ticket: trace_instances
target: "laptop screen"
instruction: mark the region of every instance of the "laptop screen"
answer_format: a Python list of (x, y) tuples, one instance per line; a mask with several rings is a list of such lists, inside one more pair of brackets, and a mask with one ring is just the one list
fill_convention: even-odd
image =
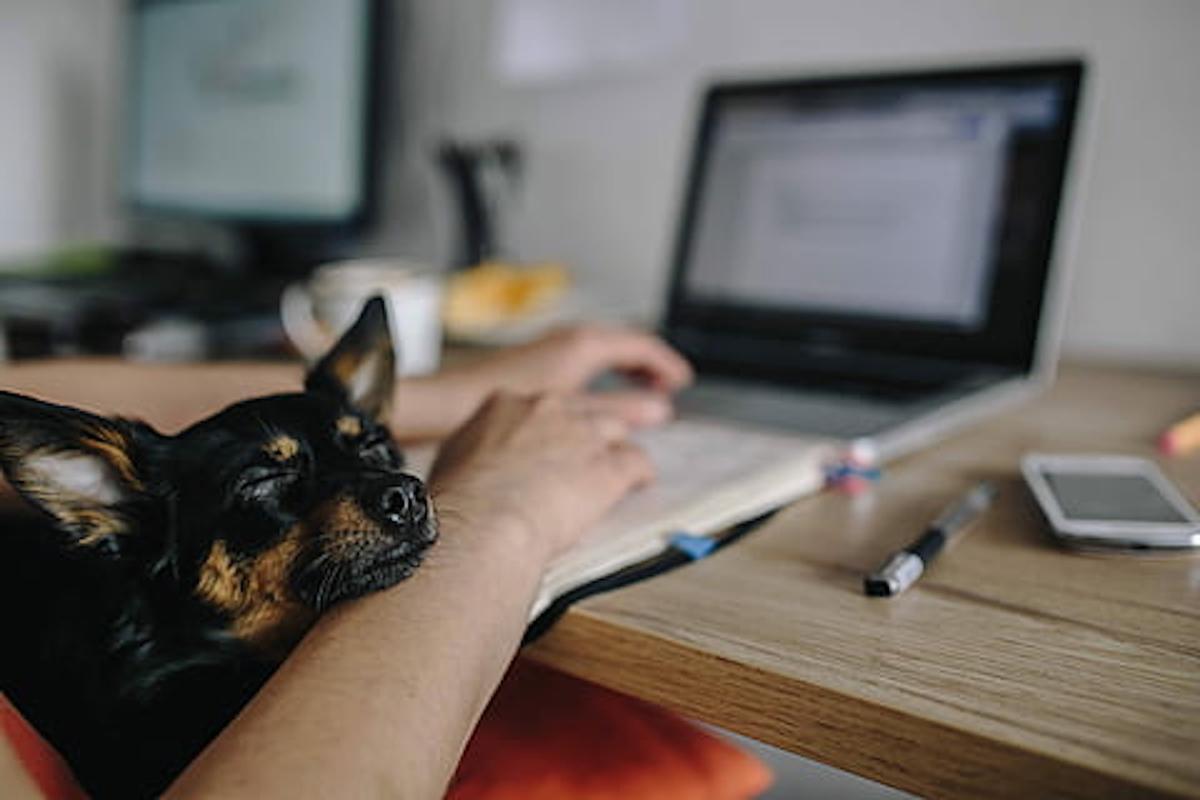
[(802, 359), (858, 353), (977, 362), (1021, 370), (1032, 360), (1081, 67), (1075, 63), (993, 69), (716, 86), (706, 96), (678, 247), (667, 334), (700, 363), (713, 354), (749, 367), (765, 341), (791, 344), (786, 351)]

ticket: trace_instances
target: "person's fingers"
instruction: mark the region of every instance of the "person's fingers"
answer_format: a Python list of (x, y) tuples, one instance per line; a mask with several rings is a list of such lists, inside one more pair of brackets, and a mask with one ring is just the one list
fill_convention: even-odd
[(606, 370), (613, 369), (637, 375), (653, 387), (673, 391), (688, 385), (694, 376), (691, 366), (681, 355), (660, 339), (649, 334), (625, 328), (611, 327), (588, 328), (583, 335), (586, 343), (583, 355), (585, 371), (585, 383)]
[(590, 393), (583, 396), (581, 401), (586, 409), (593, 413), (607, 414), (622, 420), (627, 424), (634, 427), (644, 427), (660, 425), (673, 418), (674, 410), (669, 398), (661, 393), (643, 390), (621, 390), (601, 393)]
[(630, 430), (630, 425), (620, 417), (605, 413), (593, 412), (587, 412), (587, 416), (595, 431), (606, 444), (618, 443), (628, 438)]
[(618, 497), (635, 488), (651, 483), (655, 477), (655, 470), (649, 457), (643, 449), (627, 440), (623, 440), (614, 443), (609, 447), (606, 456), (614, 483), (614, 488)]

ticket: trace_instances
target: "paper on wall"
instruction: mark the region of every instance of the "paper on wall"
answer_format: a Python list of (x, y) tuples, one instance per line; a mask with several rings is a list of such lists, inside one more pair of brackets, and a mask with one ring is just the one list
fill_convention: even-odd
[(494, 29), (496, 70), (501, 79), (518, 84), (541, 84), (636, 72), (664, 62), (677, 52), (683, 43), (689, 19), (689, 6), (686, 0), (500, 0)]

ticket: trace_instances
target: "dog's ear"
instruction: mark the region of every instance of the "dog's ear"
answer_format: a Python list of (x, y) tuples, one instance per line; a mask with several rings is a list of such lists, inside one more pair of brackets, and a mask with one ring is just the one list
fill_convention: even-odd
[(384, 421), (390, 409), (395, 373), (395, 355), (389, 329), (386, 306), (382, 297), (374, 296), (365, 304), (357, 320), (326, 355), (312, 368), (304, 381), (307, 391), (331, 395), (349, 403), (377, 420)]
[(135, 461), (134, 425), (120, 420), (110, 420), (73, 408), (52, 404), (9, 392), (0, 392), (0, 466), (11, 484), (27, 499), (54, 517), (79, 545), (101, 546), (112, 551), (119, 549), (118, 537), (129, 529), (122, 507), (144, 490), (144, 480)]

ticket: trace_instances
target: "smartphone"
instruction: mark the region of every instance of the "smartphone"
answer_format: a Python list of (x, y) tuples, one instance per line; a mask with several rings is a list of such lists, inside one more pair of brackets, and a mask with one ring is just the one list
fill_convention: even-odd
[(1056, 536), (1064, 543), (1078, 547), (1134, 550), (1200, 548), (1200, 516), (1153, 462), (1142, 458), (1104, 455), (1057, 455), (1027, 454), (1021, 464), (1024, 477)]

